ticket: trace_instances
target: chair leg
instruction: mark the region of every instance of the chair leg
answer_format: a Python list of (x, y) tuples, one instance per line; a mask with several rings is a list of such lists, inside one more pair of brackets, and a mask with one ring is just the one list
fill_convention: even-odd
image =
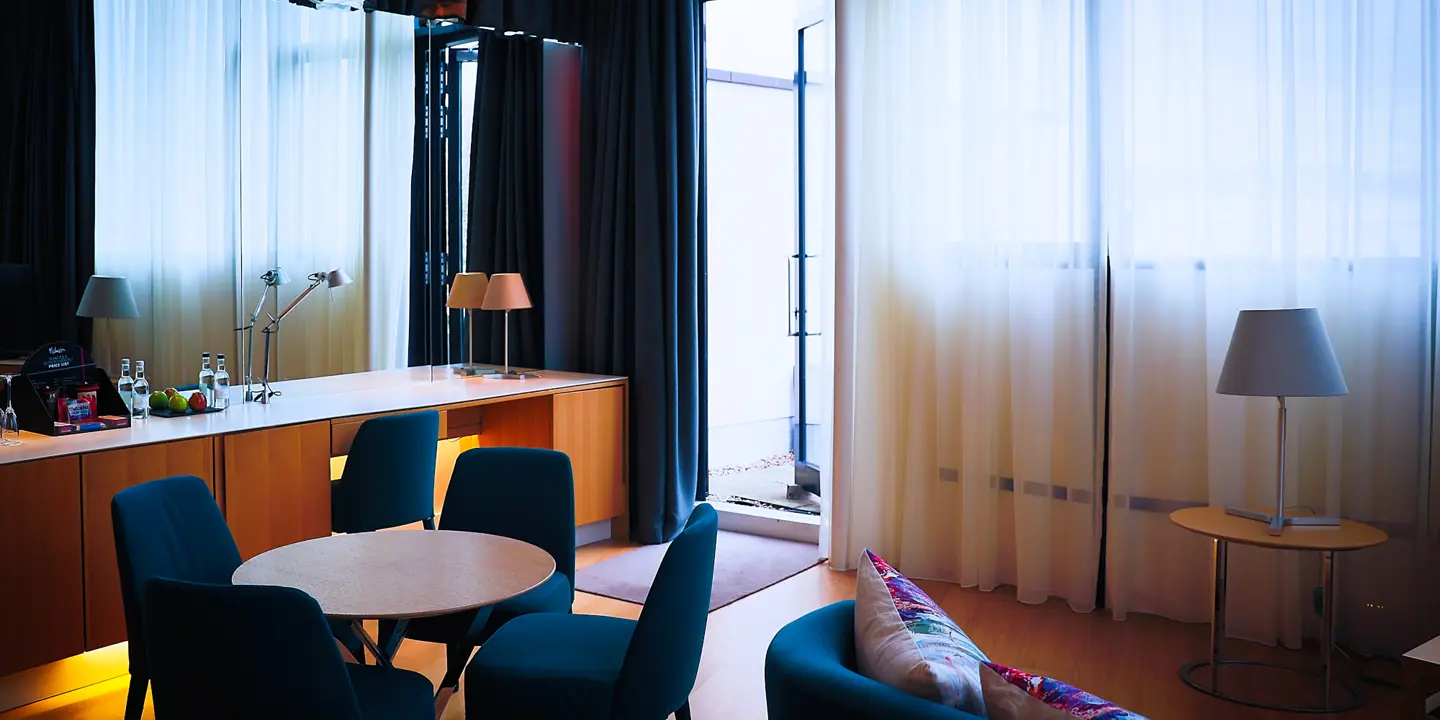
[(431, 516), (422, 520), (422, 524), (424, 529), (429, 530), (434, 530), (436, 529), (434, 516)]
[(458, 687), (459, 679), (471, 655), (472, 647), (464, 643), (450, 643), (446, 645), (447, 667), (446, 672), (439, 686), (441, 688)]
[(140, 720), (142, 716), (148, 688), (148, 678), (142, 675), (138, 675), (132, 672), (130, 680), (124, 717), (127, 720)]
[(687, 702), (674, 712), (675, 720), (691, 720), (691, 714), (688, 702), (688, 699)]

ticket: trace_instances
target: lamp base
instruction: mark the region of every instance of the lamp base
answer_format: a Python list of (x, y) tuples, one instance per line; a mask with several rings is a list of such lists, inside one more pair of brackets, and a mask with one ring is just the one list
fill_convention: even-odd
[(1285, 526), (1338, 526), (1341, 518), (1302, 515), (1298, 516), (1285, 515), (1281, 513), (1268, 513), (1231, 506), (1227, 506), (1225, 514), (1265, 523), (1269, 526), (1266, 532), (1273, 537), (1281, 535)]
[(456, 364), (448, 367), (452, 368), (455, 374), (465, 377), (473, 377), (499, 373), (500, 369), (496, 365), (478, 364)]
[(481, 378), (491, 380), (514, 380), (535, 379), (540, 377), (539, 374), (523, 372), (513, 370), (509, 372), (490, 372), (480, 375)]

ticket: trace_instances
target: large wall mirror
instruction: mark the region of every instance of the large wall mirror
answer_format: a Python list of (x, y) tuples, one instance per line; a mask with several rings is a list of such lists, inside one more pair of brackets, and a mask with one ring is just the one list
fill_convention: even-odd
[[(86, 0), (54, 3), (23, 3), (32, 26), (66, 30), (9, 45), (15, 56), (35, 61), (8, 63), (0, 78), (20, 95), (48, 87), (76, 88), (69, 94), (54, 92), (6, 134), (70, 127), (72, 136), (32, 143), (56, 151), (10, 179), (38, 178), (21, 187), (8, 183), (0, 195), (21, 199), (45, 184), (47, 206), (0, 212), (0, 364), (55, 338), (78, 340), (115, 371), (121, 359), (145, 360), (151, 385), (176, 387), (196, 382), (203, 353), (226, 354), (232, 378), (263, 371), (262, 333), (246, 334), (284, 315), (269, 352), (275, 380), (458, 361), (472, 351), (461, 343), (473, 333), (462, 313), (446, 310), (445, 294), (456, 271), (524, 271), (536, 308), (514, 333), (527, 365), (539, 365), (565, 351), (567, 299), (546, 303), (547, 289), (566, 287), (577, 242), (580, 54), (575, 32), (585, 21), (584, 5), (443, 0)], [(547, 262), (507, 256), (495, 218), (499, 174), (529, 167), (533, 205), (524, 231), (543, 238)], [(90, 321), (74, 315), (91, 274), (127, 277), (139, 317)], [(61, 46), (75, 49), (76, 64), (42, 62)], [(475, 335), (482, 357), (497, 334), (488, 324)], [(502, 92), (505, 77), (524, 79), (518, 96)], [(502, 122), (511, 107), (525, 115), (519, 129)], [(333, 283), (339, 269), (350, 282)]]

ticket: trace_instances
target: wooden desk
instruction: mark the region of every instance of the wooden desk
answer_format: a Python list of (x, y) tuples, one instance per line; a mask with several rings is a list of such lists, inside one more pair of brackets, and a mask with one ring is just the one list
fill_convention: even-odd
[[(210, 484), (244, 559), (287, 544), (330, 535), (330, 458), (347, 454), (359, 424), (369, 417), (433, 408), (441, 414), (439, 439), (477, 436), (478, 444), (551, 448), (568, 453), (574, 466), (577, 526), (610, 520), (621, 533), (627, 511), (627, 382), (624, 378), (546, 371), (537, 380), (507, 381), (457, 377), (442, 369), (416, 368), (306, 379), (275, 384), (284, 394), (268, 405), (234, 402), (226, 412), (183, 418), (150, 418), (135, 427), (59, 438), (22, 433), (23, 445), (0, 448), (0, 613), (13, 627), (0, 647), (0, 677), (122, 642), (125, 633), (109, 505), (116, 491), (150, 480), (178, 474), (196, 475)], [(0, 678), (0, 712), (11, 701)]]

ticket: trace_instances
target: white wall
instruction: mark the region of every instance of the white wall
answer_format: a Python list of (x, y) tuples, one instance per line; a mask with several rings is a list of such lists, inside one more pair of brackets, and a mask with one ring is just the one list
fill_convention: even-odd
[(708, 83), (708, 291), (710, 467), (715, 468), (744, 463), (788, 451), (795, 344), (788, 334), (787, 264), (794, 247), (795, 205), (793, 95), (791, 91), (712, 81)]
[(784, 78), (790, 78), (796, 70), (795, 20), (798, 0), (713, 0), (705, 4), (706, 44), (706, 66), (713, 69)]

